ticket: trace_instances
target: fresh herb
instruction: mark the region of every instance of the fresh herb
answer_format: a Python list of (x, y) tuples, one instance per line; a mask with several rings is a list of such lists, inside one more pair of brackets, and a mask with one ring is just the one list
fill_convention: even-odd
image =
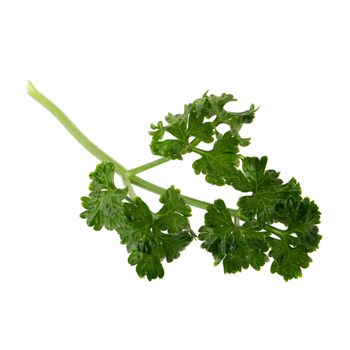
[[(92, 143), (70, 120), (59, 108), (43, 95), (29, 81), (28, 93), (52, 113), (75, 138), (101, 162), (90, 175), (90, 193), (81, 199), (84, 210), (80, 216), (95, 230), (107, 229), (117, 231), (129, 254), (128, 262), (135, 266), (139, 277), (146, 277), (150, 280), (164, 277), (163, 261), (171, 262), (179, 257), (182, 251), (195, 239), (202, 241), (201, 247), (212, 254), (215, 265), (223, 264), (224, 273), (236, 273), (250, 266), (258, 270), (272, 259), (271, 272), (280, 274), (286, 280), (301, 277), (303, 269), (307, 268), (312, 260), (309, 254), (317, 249), (321, 238), (317, 226), (320, 222), (320, 213), (316, 204), (308, 198), (303, 198), (299, 183), (293, 178), (285, 183), (279, 177), (279, 172), (267, 168), (267, 157), (245, 157), (240, 154), (240, 149), (249, 145), (250, 139), (240, 137), (240, 130), (243, 125), (253, 121), (257, 108), (252, 104), (248, 110), (241, 112), (232, 112), (225, 109), (226, 104), (236, 100), (231, 94), (218, 96), (205, 94), (200, 98), (185, 106), (182, 114), (168, 114), (163, 121), (151, 125), (151, 152), (161, 157), (154, 161), (129, 170)], [(193, 164), (194, 174), (202, 174), (209, 184), (228, 187), (245, 193), (237, 202), (237, 209), (227, 208), (223, 200), (218, 199), (212, 204), (183, 195), (173, 186), (165, 189), (141, 178), (136, 175), (173, 159), (182, 159), (188, 153), (196, 153), (198, 157)], [(154, 213), (143, 200), (135, 194), (134, 185), (160, 195), (159, 201), (163, 206)], [(204, 225), (200, 227), (198, 237), (190, 227), (191, 206), (205, 209)], [(115, 172), (122, 178), (125, 188), (117, 188), (114, 181)], [(227, 133), (220, 132), (222, 124), (226, 125)], [(204, 149), (200, 147), (202, 143), (211, 144)]]

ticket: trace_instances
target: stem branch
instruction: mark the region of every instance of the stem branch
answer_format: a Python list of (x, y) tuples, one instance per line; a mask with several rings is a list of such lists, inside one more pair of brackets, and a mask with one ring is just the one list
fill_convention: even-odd
[(281, 237), (281, 238), (285, 236), (286, 232), (275, 227), (270, 225), (266, 225), (265, 228), (265, 230), (276, 235), (276, 236)]
[(153, 161), (142, 165), (129, 170), (128, 169), (128, 173), (130, 177), (135, 175), (139, 173), (147, 170), (157, 166), (166, 162), (170, 161), (172, 159), (163, 157), (161, 158), (159, 158)]
[[(130, 179), (131, 183), (141, 188), (142, 188), (159, 195), (163, 194), (165, 191), (165, 189), (146, 180), (136, 176), (132, 176)], [(186, 202), (188, 204), (195, 207), (203, 209), (207, 209), (207, 207), (210, 203), (184, 195), (180, 195)], [(236, 210), (232, 209), (228, 209), (232, 216), (236, 215)]]
[[(84, 135), (62, 110), (35, 88), (35, 86), (30, 82), (28, 82), (28, 94), (54, 115), (74, 138), (86, 149), (99, 160), (103, 162), (110, 162), (114, 164), (116, 173), (122, 177), (124, 184), (128, 187), (130, 196), (132, 199), (135, 195), (132, 184), (149, 191), (160, 195), (167, 190), (163, 188), (134, 175), (138, 173), (168, 161), (169, 159), (165, 158), (161, 158), (128, 171), (125, 167), (118, 162), (102, 150)], [(187, 196), (182, 195), (187, 204), (199, 208), (206, 209), (210, 203)], [(236, 210), (230, 209), (229, 210), (232, 216), (236, 216)]]
[(117, 173), (123, 177), (126, 173), (126, 169), (119, 163), (102, 150), (97, 146), (83, 134), (77, 126), (66, 116), (62, 110), (40, 92), (35, 87), (31, 82), (28, 82), (27, 88), (28, 90), (28, 94), (54, 115), (73, 137), (85, 148), (92, 154), (101, 161), (112, 162), (114, 165)]

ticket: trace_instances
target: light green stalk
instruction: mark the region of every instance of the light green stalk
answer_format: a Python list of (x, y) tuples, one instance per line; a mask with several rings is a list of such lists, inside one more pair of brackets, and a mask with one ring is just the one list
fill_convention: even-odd
[[(156, 194), (160, 195), (167, 190), (135, 175), (139, 173), (171, 160), (167, 158), (160, 158), (135, 168), (128, 170), (121, 164), (97, 146), (88, 138), (81, 131), (68, 117), (63, 111), (44, 95), (29, 81), (27, 87), (29, 95), (54, 115), (73, 137), (86, 149), (99, 160), (103, 162), (110, 162), (114, 164), (115, 172), (120, 175), (124, 183), (128, 188), (130, 197), (135, 197), (135, 193), (132, 184)], [(198, 199), (183, 195), (182, 196), (187, 204), (199, 208), (206, 209), (209, 203)], [(228, 209), (233, 216), (237, 212), (232, 209)]]

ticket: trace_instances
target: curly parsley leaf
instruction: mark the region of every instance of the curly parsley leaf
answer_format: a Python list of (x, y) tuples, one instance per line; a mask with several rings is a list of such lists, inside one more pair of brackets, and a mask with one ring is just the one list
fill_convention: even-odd
[[(218, 116), (221, 123), (225, 123), (225, 124), (229, 125), (232, 133), (238, 134), (238, 133), (244, 124), (247, 124), (252, 122), (255, 116), (255, 112), (257, 111), (257, 108), (255, 108), (254, 104), (251, 104), (250, 109), (242, 112), (231, 112), (223, 110)], [(242, 146), (246, 146), (243, 143)]]
[(236, 273), (251, 266), (258, 271), (265, 264), (268, 259), (266, 252), (268, 248), (263, 235), (252, 230), (248, 227), (235, 225), (230, 214), (222, 200), (216, 200), (213, 205), (209, 205), (205, 217), (205, 224), (199, 230), (200, 233), (198, 237), (203, 242), (200, 246), (212, 254), (217, 265), (222, 261), (225, 273)]
[(206, 118), (210, 118), (214, 116), (218, 116), (222, 114), (224, 110), (225, 105), (229, 102), (233, 102), (238, 100), (231, 94), (224, 93), (219, 96), (211, 94), (212, 95), (208, 95), (208, 92), (205, 92), (201, 98), (194, 100), (193, 104), (195, 111), (200, 115)]
[[(287, 204), (294, 207), (287, 212), (279, 208), (281, 215), (286, 215), (282, 220), (287, 226), (287, 230), (278, 230), (274, 228), (270, 233), (268, 227), (263, 231), (253, 222), (247, 222), (240, 226), (232, 221), (232, 217), (222, 200), (216, 200), (213, 205), (209, 205), (205, 217), (205, 224), (200, 228), (198, 237), (202, 242), (201, 247), (212, 253), (216, 266), (222, 261), (225, 273), (236, 273), (251, 266), (258, 271), (268, 260), (268, 257), (272, 258), (271, 272), (280, 274), (286, 281), (302, 276), (302, 269), (307, 268), (312, 260), (308, 254), (317, 249), (321, 237), (316, 226), (319, 222), (320, 215), (317, 206), (307, 198), (297, 202), (293, 199)], [(279, 234), (277, 238), (270, 235), (274, 233)]]
[(158, 278), (163, 278), (164, 274), (164, 269), (161, 263), (161, 257), (155, 253), (151, 254), (142, 253), (134, 250), (131, 253), (128, 259), (129, 264), (132, 266), (136, 266), (136, 271), (140, 278), (146, 276), (149, 281)]
[(157, 213), (153, 214), (145, 203), (138, 197), (134, 198), (130, 203), (124, 203), (125, 226), (120, 233), (122, 243), (127, 245), (127, 248), (130, 253), (129, 262), (132, 265), (136, 265), (136, 270), (140, 277), (146, 276), (149, 280), (163, 277), (164, 272), (161, 261), (165, 259), (169, 263), (180, 256), (180, 252), (186, 248), (189, 243), (193, 240), (193, 233), (189, 224), (188, 218), (191, 214), (191, 208), (185, 203), (180, 194), (180, 191), (171, 186), (160, 198), (160, 202), (164, 204)]
[(100, 230), (104, 227), (109, 230), (116, 230), (123, 224), (122, 201), (127, 197), (128, 189), (117, 189), (114, 183), (114, 167), (112, 163), (100, 163), (96, 168), (89, 176), (92, 181), (89, 186), (90, 191), (89, 195), (81, 198), (82, 206), (86, 209), (80, 215), (81, 218), (86, 219), (87, 226), (91, 226), (96, 230)]
[(156, 238), (152, 230), (153, 222), (153, 215), (146, 203), (141, 198), (137, 197), (130, 202), (124, 203), (123, 207), (124, 211), (123, 212), (125, 219), (125, 228), (119, 232), (121, 237), (121, 242), (127, 245), (128, 252), (135, 250), (145, 253), (150, 253), (155, 246), (156, 248)]
[(257, 111), (253, 103), (248, 110), (241, 112), (233, 112), (225, 110), (225, 105), (230, 102), (234, 102), (238, 100), (231, 94), (224, 93), (219, 96), (213, 95), (208, 95), (207, 91), (201, 98), (194, 101), (193, 104), (196, 112), (200, 115), (206, 118), (210, 118), (216, 116), (215, 126), (223, 123), (229, 125), (233, 133), (237, 133), (241, 128), (243, 124), (247, 124), (252, 122), (255, 116), (255, 112)]
[(292, 205), (291, 210), (282, 214), (288, 218), (283, 222), (287, 225), (287, 230), (277, 239), (270, 238), (269, 244), (271, 248), (269, 254), (274, 260), (271, 266), (271, 272), (280, 274), (287, 281), (291, 279), (301, 277), (302, 275), (302, 270), (308, 267), (312, 260), (308, 254), (316, 250), (322, 237), (318, 232), (318, 227), (316, 226), (319, 222), (319, 212), (317, 206), (307, 198), (298, 202), (292, 201), (287, 205)]
[(320, 222), (320, 213), (316, 204), (308, 198), (300, 199), (291, 196), (285, 203), (280, 203), (276, 209), (276, 220), (282, 223), (286, 226), (286, 230), (279, 231), (278, 238), (269, 238), (269, 244), (271, 248), (269, 254), (274, 260), (271, 266), (271, 272), (280, 274), (287, 281), (291, 279), (301, 277), (302, 275), (302, 270), (308, 267), (312, 260), (308, 254), (316, 250), (322, 237), (318, 232), (317, 226)]
[[(200, 98), (185, 106), (183, 113), (174, 115), (169, 113), (165, 118), (167, 124), (166, 125), (161, 121), (156, 124), (152, 124), (150, 134), (152, 135), (151, 148), (153, 154), (174, 159), (182, 159), (183, 155), (192, 151), (194, 146), (201, 142), (210, 143), (214, 141), (215, 137), (219, 139), (222, 135), (216, 128), (221, 124), (227, 124), (230, 128), (230, 133), (235, 135), (240, 145), (246, 147), (249, 143), (249, 139), (240, 137), (238, 133), (244, 123), (251, 123), (255, 115), (256, 108), (252, 104), (249, 110), (242, 112), (231, 112), (224, 109), (225, 105), (229, 102), (236, 101), (232, 94), (223, 94), (220, 96), (205, 94)], [(205, 120), (213, 118), (210, 122)]]
[(315, 202), (306, 197), (303, 199), (298, 201), (291, 197), (285, 204), (281, 204), (277, 209), (277, 219), (287, 227), (286, 233), (290, 235), (294, 234), (294, 236), (290, 236), (291, 243), (295, 245), (301, 246), (308, 252), (314, 252), (317, 248), (322, 236), (318, 234), (318, 228), (317, 226), (320, 222), (320, 213), (318, 207)]
[(275, 258), (271, 265), (271, 272), (280, 274), (287, 281), (291, 279), (301, 277), (302, 275), (302, 268), (307, 268), (312, 260), (308, 255), (306, 250), (300, 246), (293, 247), (288, 244), (285, 240), (272, 240), (270, 243), (271, 249), (269, 253), (270, 257)]
[[(175, 159), (182, 159), (182, 155), (191, 151), (190, 138), (194, 138), (207, 143), (213, 142), (213, 127), (211, 122), (204, 122), (204, 116), (195, 113), (193, 106), (191, 104), (186, 106), (183, 114), (172, 115), (170, 112), (166, 118), (167, 124), (165, 127), (161, 121), (156, 125), (152, 124), (150, 128), (154, 129), (149, 133), (152, 135), (151, 149), (154, 154)], [(165, 133), (169, 133), (174, 139), (162, 140)]]
[(238, 152), (239, 152), (237, 136), (236, 137), (229, 132), (226, 132), (220, 139), (216, 141), (212, 150), (208, 151), (197, 149), (194, 151), (202, 156), (193, 163), (193, 168), (196, 174), (202, 173), (206, 175), (205, 178), (207, 182), (213, 184), (221, 186), (224, 185), (227, 180), (231, 178), (233, 171), (238, 167), (241, 156)]
[(173, 186), (166, 191), (161, 196), (159, 200), (164, 206), (155, 214), (155, 220), (158, 226), (161, 230), (165, 230), (171, 234), (175, 234), (179, 232), (186, 231), (190, 232), (188, 217), (191, 216), (191, 209), (186, 203), (180, 194), (180, 190), (175, 189)]
[(242, 171), (238, 170), (234, 170), (231, 174), (231, 178), (226, 182), (242, 192), (252, 192), (251, 196), (242, 196), (238, 201), (238, 205), (241, 217), (245, 220), (252, 220), (256, 219), (263, 226), (267, 223), (273, 223), (276, 213), (276, 207), (291, 197), (299, 198), (301, 193), (300, 187), (294, 178), (284, 185), (279, 177), (279, 173), (274, 170), (266, 170), (267, 156), (260, 158), (254, 157), (245, 157), (242, 162)]

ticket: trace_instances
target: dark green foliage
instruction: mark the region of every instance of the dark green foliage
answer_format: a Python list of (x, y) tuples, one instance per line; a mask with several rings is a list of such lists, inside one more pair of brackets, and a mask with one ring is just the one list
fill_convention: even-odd
[(239, 208), (242, 219), (247, 220), (251, 220), (256, 218), (261, 225), (268, 223), (273, 223), (276, 213), (276, 207), (284, 203), (290, 198), (299, 198), (301, 193), (300, 185), (293, 178), (285, 185), (279, 177), (279, 173), (273, 170), (266, 170), (267, 157), (265, 156), (260, 159), (256, 157), (247, 157), (243, 159), (242, 164), (243, 171), (237, 170), (233, 171), (231, 179), (226, 182), (242, 192), (253, 192), (248, 196), (242, 196), (237, 203)]
[[(161, 121), (157, 123), (157, 125), (152, 124), (151, 127), (154, 130), (150, 132), (152, 136), (151, 148), (153, 153), (158, 155), (175, 159), (182, 159), (182, 155), (191, 151), (192, 149), (190, 141), (190, 138), (195, 138), (201, 141), (208, 143), (213, 141), (214, 128), (211, 122), (204, 122), (204, 116), (196, 113), (193, 105), (186, 105), (183, 114), (173, 115), (169, 113), (165, 118), (167, 125), (164, 126)], [(166, 132), (174, 138), (170, 139), (162, 140)]]
[[(252, 105), (248, 110), (241, 112), (231, 112), (225, 108), (227, 103), (237, 101), (232, 95), (226, 93), (218, 96), (205, 94), (199, 99), (186, 105), (182, 114), (168, 114), (163, 122), (151, 125), (151, 149), (154, 154), (171, 159), (182, 159), (184, 154), (193, 152), (200, 156), (193, 163), (193, 168), (196, 174), (203, 174), (208, 183), (220, 186), (228, 185), (229, 190), (233, 188), (244, 193), (237, 201), (237, 210), (228, 209), (221, 198), (208, 205), (204, 224), (200, 228), (198, 237), (202, 247), (213, 255), (215, 265), (222, 264), (225, 273), (234, 274), (250, 267), (259, 270), (271, 259), (271, 272), (279, 274), (286, 280), (300, 277), (303, 269), (307, 268), (312, 260), (309, 255), (318, 248), (321, 237), (318, 232), (320, 213), (316, 204), (308, 198), (302, 198), (300, 184), (293, 178), (284, 184), (278, 171), (267, 169), (267, 157), (243, 157), (240, 153), (240, 148), (248, 145), (250, 140), (239, 135), (242, 125), (252, 123), (257, 109)], [(160, 197), (161, 208), (156, 212), (152, 212), (146, 203), (139, 197), (128, 198), (128, 189), (116, 189), (114, 182), (114, 167), (112, 163), (101, 163), (90, 176), (91, 180), (89, 197), (82, 197), (82, 204), (85, 210), (81, 215), (96, 231), (103, 227), (118, 231), (122, 244), (125, 244), (129, 253), (129, 263), (135, 267), (139, 276), (150, 280), (164, 277), (163, 261), (171, 262), (179, 257), (181, 253), (193, 239), (195, 235), (190, 227), (189, 220), (191, 209), (178, 190), (173, 187), (163, 191)], [(201, 143), (211, 144), (204, 149), (199, 147)], [(220, 131), (219, 125), (227, 126), (225, 132)]]
[(276, 219), (284, 224), (286, 228), (283, 235), (281, 235), (279, 240), (275, 239), (270, 241), (271, 249), (269, 255), (275, 259), (271, 266), (271, 272), (280, 274), (287, 280), (302, 276), (301, 268), (307, 268), (312, 259), (307, 254), (313, 252), (317, 249), (322, 236), (318, 234), (318, 228), (317, 226), (320, 222), (320, 213), (316, 204), (307, 197), (298, 201), (294, 198), (290, 198), (286, 203), (278, 206), (277, 210)]
[[(289, 233), (294, 233), (298, 239), (297, 244), (302, 246), (308, 252), (312, 252), (316, 250), (321, 239), (321, 237), (318, 233), (318, 228), (317, 226), (320, 222), (320, 213), (316, 204), (308, 198), (298, 201), (291, 197), (284, 205), (281, 204), (277, 209), (276, 218), (286, 226)], [(297, 240), (291, 238), (295, 245), (296, 241)]]
[(191, 209), (182, 198), (179, 191), (172, 187), (165, 191), (159, 200), (163, 205), (157, 213), (152, 213), (146, 203), (139, 196), (133, 199), (127, 198), (127, 189), (120, 190), (116, 188), (114, 182), (114, 167), (112, 163), (100, 163), (90, 177), (92, 181), (89, 187), (91, 191), (88, 197), (82, 197), (82, 205), (86, 210), (80, 215), (96, 230), (100, 230), (103, 226), (109, 230), (116, 230), (120, 235), (121, 243), (126, 245), (130, 254), (128, 262), (132, 265), (136, 265), (136, 271), (141, 278), (145, 276), (150, 280), (157, 278), (162, 278), (164, 274), (162, 263), (164, 259), (169, 263), (180, 256), (180, 252), (193, 240), (194, 234), (191, 230), (188, 218), (191, 214)]
[(213, 205), (209, 205), (207, 213), (205, 215), (205, 224), (199, 230), (200, 233), (198, 238), (204, 243), (200, 246), (213, 254), (216, 264), (222, 261), (225, 273), (236, 273), (251, 266), (257, 270), (263, 266), (268, 259), (266, 253), (268, 249), (264, 235), (256, 232), (247, 226), (241, 226), (234, 223), (230, 214), (222, 200), (216, 200)]
[(112, 163), (104, 163), (97, 165), (96, 170), (88, 175), (92, 181), (89, 187), (90, 191), (89, 196), (81, 197), (82, 205), (86, 210), (80, 214), (81, 218), (86, 219), (87, 225), (92, 227), (96, 230), (100, 230), (104, 227), (109, 230), (117, 229), (123, 224), (122, 205), (122, 201), (126, 198), (128, 190), (126, 189), (117, 189), (114, 183), (114, 167)]
[(241, 157), (239, 154), (238, 141), (237, 137), (229, 132), (227, 132), (219, 139), (215, 143), (212, 150), (208, 151), (201, 150), (196, 152), (203, 156), (192, 164), (196, 174), (202, 173), (206, 175), (205, 178), (208, 183), (223, 186), (227, 180), (231, 178), (233, 172), (239, 164), (239, 161)]
[(191, 214), (191, 209), (180, 196), (180, 192), (171, 186), (160, 198), (160, 202), (164, 205), (157, 213), (153, 214), (145, 203), (138, 197), (134, 198), (130, 203), (124, 203), (125, 229), (120, 232), (121, 242), (126, 245), (130, 254), (129, 261), (132, 265), (136, 265), (136, 270), (141, 277), (147, 276), (149, 280), (157, 277), (161, 278), (164, 273), (161, 262), (165, 258), (167, 262), (171, 262), (180, 256), (180, 252), (193, 240), (193, 234), (190, 228), (188, 218)]
[[(245, 157), (240, 154), (240, 147), (248, 146), (251, 140), (240, 135), (243, 125), (251, 123), (257, 110), (253, 104), (246, 111), (232, 112), (226, 104), (237, 101), (233, 95), (224, 93), (219, 96), (205, 94), (200, 98), (185, 106), (182, 114), (168, 114), (165, 120), (151, 125), (151, 149), (154, 154), (163, 157), (129, 170), (93, 144), (68, 118), (57, 106), (41, 93), (29, 81), (27, 93), (50, 111), (82, 145), (102, 161), (108, 159), (113, 161), (100, 163), (90, 175), (90, 194), (81, 199), (84, 210), (80, 216), (95, 230), (107, 229), (117, 231), (129, 254), (128, 262), (136, 268), (137, 274), (150, 280), (164, 277), (163, 263), (174, 261), (196, 236), (190, 227), (191, 206), (207, 210), (198, 236), (202, 247), (213, 255), (215, 265), (222, 264), (225, 273), (234, 274), (250, 267), (258, 270), (271, 259), (271, 272), (281, 275), (286, 281), (302, 276), (302, 269), (307, 268), (312, 260), (310, 256), (318, 247), (322, 237), (319, 233), (320, 213), (314, 201), (303, 197), (299, 183), (293, 178), (284, 184), (277, 171), (267, 169), (267, 157)], [(171, 159), (182, 159), (186, 153), (194, 153), (199, 157), (192, 162), (195, 173), (204, 175), (208, 183), (220, 186), (226, 185), (228, 190), (237, 189), (245, 194), (237, 200), (237, 209), (229, 209), (220, 198), (210, 204), (199, 199), (183, 196), (172, 186), (167, 190), (136, 175), (141, 172), (164, 163)], [(160, 195), (161, 208), (153, 213), (146, 203), (134, 193), (134, 185)], [(115, 186), (114, 179), (115, 172), (121, 177), (126, 188), (120, 189)], [(129, 146), (125, 147), (125, 151), (133, 145), (131, 137)]]
[(223, 261), (224, 273), (236, 273), (251, 266), (258, 271), (268, 260), (267, 253), (273, 260), (271, 267), (271, 272), (281, 274), (285, 280), (301, 277), (303, 268), (307, 268), (312, 260), (307, 254), (317, 249), (321, 237), (316, 226), (319, 222), (320, 214), (316, 205), (307, 198), (296, 203), (292, 198), (288, 203), (291, 211), (286, 211), (279, 208), (280, 213), (287, 216), (280, 220), (287, 225), (287, 230), (279, 230), (268, 225), (263, 230), (253, 221), (238, 225), (233, 222), (230, 214), (222, 200), (216, 200), (213, 205), (209, 205), (205, 218), (205, 224), (200, 229), (199, 239), (203, 242), (201, 247), (212, 253), (216, 265)]
[(271, 272), (280, 274), (287, 281), (291, 279), (301, 277), (302, 275), (302, 268), (307, 268), (312, 260), (308, 255), (306, 250), (300, 246), (292, 247), (287, 243), (285, 239), (278, 241), (273, 239), (270, 244), (271, 245), (271, 249), (268, 255), (274, 259), (271, 266)]
[[(256, 110), (253, 104), (248, 111), (240, 112), (231, 112), (224, 109), (225, 105), (229, 102), (237, 101), (231, 94), (222, 94), (221, 96), (209, 95), (205, 93), (202, 98), (196, 100), (192, 103), (185, 105), (183, 114), (178, 114), (174, 115), (169, 113), (165, 118), (167, 123), (165, 126), (161, 120), (156, 125), (152, 123), (150, 133), (152, 136), (151, 149), (154, 154), (173, 159), (181, 159), (184, 154), (194, 151), (194, 148), (199, 142), (210, 143), (215, 140), (219, 140), (222, 136), (217, 127), (222, 124), (229, 126), (229, 133), (235, 136), (233, 146), (229, 145), (228, 151), (235, 155), (238, 152), (237, 145), (246, 146), (249, 144), (249, 139), (241, 138), (238, 133), (244, 123), (251, 123), (254, 118)], [(217, 183), (210, 174), (206, 176), (209, 182)], [(218, 184), (223, 184), (220, 179)]]

